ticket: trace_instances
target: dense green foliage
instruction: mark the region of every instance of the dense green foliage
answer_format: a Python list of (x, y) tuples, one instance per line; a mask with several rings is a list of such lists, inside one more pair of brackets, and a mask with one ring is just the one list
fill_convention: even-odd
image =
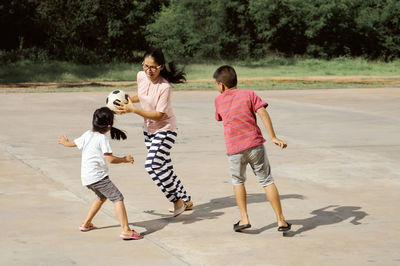
[[(148, 45), (145, 39), (145, 26), (154, 21), (156, 13), (160, 11), (162, 4), (169, 1), (159, 0), (142, 0), (138, 1), (126, 0), (111, 1), (107, 0), (12, 0), (0, 5), (0, 29), (6, 33), (7, 38), (2, 38), (0, 44), (0, 50), (13, 50), (19, 54), (19, 59), (32, 59), (30, 54), (41, 52), (44, 59), (49, 58), (67, 60), (82, 63), (109, 62), (116, 60), (121, 61), (131, 61), (140, 56), (142, 52)], [(136, 52), (140, 50), (140, 55)]]
[(253, 19), (260, 41), (266, 43), (268, 49), (275, 49), (287, 54), (304, 54), (319, 57), (348, 56), (364, 56), (370, 58), (380, 58), (389, 59), (400, 56), (399, 46), (400, 42), (400, 2), (396, 0), (289, 0), (278, 1), (271, 0), (250, 0), (249, 11)]
[(154, 46), (163, 48), (168, 57), (177, 60), (200, 59), (258, 59), (270, 54), (289, 55), (301, 55), (320, 58), (329, 58), (341, 56), (360, 56), (365, 58), (389, 60), (400, 57), (400, 1), (395, 0), (199, 0), (11, 0), (0, 3), (0, 29), (4, 36), (0, 40), (0, 62), (12, 62), (23, 59), (42, 61), (50, 59), (66, 60), (83, 63), (122, 61), (129, 62), (136, 61), (147, 47)]
[(233, 1), (229, 0), (221, 0), (217, 1), (209, 0), (171, 0), (170, 5), (162, 10), (155, 22), (147, 26), (148, 34), (148, 39), (152, 45), (158, 44), (167, 52), (169, 56), (177, 59), (186, 57), (203, 58), (245, 58), (250, 56), (253, 39), (252, 33), (253, 28), (250, 22), (247, 12), (248, 0), (242, 0)]

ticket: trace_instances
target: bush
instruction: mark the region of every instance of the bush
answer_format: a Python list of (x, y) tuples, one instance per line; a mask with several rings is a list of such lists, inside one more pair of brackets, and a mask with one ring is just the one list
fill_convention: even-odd
[(277, 50), (291, 55), (295, 54), (306, 55), (322, 58), (329, 58), (341, 56), (362, 56), (372, 59), (380, 58), (389, 59), (400, 57), (400, 2), (393, 0), (266, 0), (250, 0), (249, 11), (253, 20), (259, 42), (264, 43), (270, 50)]
[[(163, 48), (168, 58), (186, 62), (190, 59), (246, 60), (263, 58), (271, 54), (277, 54), (283, 56), (293, 56), (297, 55), (328, 59), (340, 56), (390, 60), (400, 57), (400, 1), (396, 0), (193, 0), (144, 0), (140, 1), (126, 0), (12, 0), (0, 4), (0, 30), (8, 37), (0, 39), (0, 50), (7, 50), (0, 55), (2, 62), (13, 61), (37, 54), (36, 60), (47, 57), (59, 60), (70, 60), (81, 63), (131, 62), (140, 59), (143, 50), (147, 49), (150, 45)], [(31, 53), (24, 49), (36, 49)]]
[(37, 62), (41, 63), (46, 62), (49, 60), (49, 56), (47, 51), (43, 49), (33, 48), (26, 48), (24, 49), (19, 49), (7, 51), (3, 50), (0, 50), (0, 62), (4, 64), (8, 64), (17, 62), (18, 61), (28, 61)]
[(192, 58), (243, 59), (252, 54), (253, 44), (253, 29), (248, 16), (248, 0), (233, 1), (227, 0), (216, 1), (208, 0), (172, 0), (169, 5), (164, 7), (158, 15), (154, 23), (147, 25), (147, 36), (146, 40), (151, 44), (162, 48), (169, 58), (176, 60), (183, 59)]

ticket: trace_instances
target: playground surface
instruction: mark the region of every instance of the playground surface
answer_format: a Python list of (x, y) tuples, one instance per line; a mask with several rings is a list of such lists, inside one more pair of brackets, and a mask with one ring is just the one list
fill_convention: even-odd
[(171, 205), (144, 171), (145, 149), (141, 127), (143, 119), (132, 114), (118, 116), (115, 126), (127, 132), (127, 141), (110, 141), (115, 155), (134, 155), (135, 164), (110, 165), (110, 177), (124, 195), (129, 221), (133, 228), (144, 235), (144, 240), (123, 242), (119, 237), (120, 229), (111, 203), (107, 202), (93, 221), (98, 229), (83, 233), (77, 229), (86, 215), (94, 194), (80, 184), (80, 151), (75, 148), (66, 148), (57, 144), (58, 135), (66, 135), (72, 140), (91, 128), (92, 111), (103, 105), (108, 92), (40, 93), (0, 93), (0, 114), (2, 126), (0, 133), (0, 226), (2, 233), (0, 240), (0, 265), (341, 265), (400, 265), (400, 136), (400, 88), (370, 88), (366, 89), (351, 89), (264, 91), (257, 92), (269, 105), (268, 109), (278, 137), (288, 142), (288, 149), (281, 150), (271, 144), (264, 129), (267, 151), (276, 183), (280, 193), (285, 217), (293, 224), (291, 232), (285, 235), (277, 232), (276, 222), (272, 209), (249, 168), (246, 186), (248, 197), (248, 209), (252, 228), (241, 233), (235, 233), (231, 227), (239, 218), (230, 180), (224, 144), (222, 124), (215, 121), (213, 103), (218, 91), (176, 91), (173, 95), (173, 107), (179, 123), (178, 141), (171, 152), (175, 170), (193, 199), (195, 208), (175, 218), (167, 211)]

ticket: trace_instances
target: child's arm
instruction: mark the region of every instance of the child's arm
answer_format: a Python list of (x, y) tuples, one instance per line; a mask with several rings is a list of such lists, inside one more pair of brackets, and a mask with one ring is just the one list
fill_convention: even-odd
[(60, 136), (58, 139), (58, 143), (66, 147), (76, 147), (76, 145), (74, 141), (69, 141), (67, 137), (65, 136)]
[(132, 156), (128, 155), (129, 156), (119, 157), (115, 156), (111, 153), (106, 153), (104, 154), (108, 162), (113, 164), (126, 163), (132, 163), (134, 162), (134, 158)]
[(272, 122), (269, 115), (267, 111), (264, 107), (260, 107), (256, 112), (260, 117), (272, 142), (273, 142), (282, 149), (287, 147), (287, 143), (277, 138), (274, 131), (273, 127)]

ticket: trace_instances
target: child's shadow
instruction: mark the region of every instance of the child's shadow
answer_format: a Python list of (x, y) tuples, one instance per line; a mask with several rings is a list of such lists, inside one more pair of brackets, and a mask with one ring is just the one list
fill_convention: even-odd
[[(331, 205), (326, 207), (315, 210), (311, 212), (314, 216), (305, 219), (287, 220), (294, 225), (301, 225), (302, 227), (295, 231), (290, 231), (283, 234), (287, 237), (292, 237), (298, 234), (315, 229), (316, 227), (326, 225), (339, 223), (344, 221), (350, 218), (354, 218), (349, 222), (355, 225), (361, 224), (359, 221), (369, 214), (363, 211), (358, 211), (362, 207), (350, 206), (345, 206)], [(258, 229), (244, 231), (245, 233), (252, 234), (258, 234), (264, 231), (272, 228), (276, 228), (277, 224), (275, 223), (266, 226)], [(327, 211), (328, 208), (332, 208), (337, 207), (331, 211)]]
[[(214, 199), (213, 198), (210, 202), (198, 205), (195, 205), (193, 211), (189, 212), (185, 212), (181, 215), (177, 217), (172, 217), (172, 214), (157, 213), (153, 210), (145, 211), (146, 213), (154, 215), (161, 217), (161, 218), (132, 223), (132, 225), (145, 228), (147, 230), (139, 233), (143, 235), (147, 235), (153, 233), (162, 229), (167, 225), (171, 223), (179, 223), (188, 224), (197, 222), (208, 219), (215, 219), (224, 214), (225, 213), (219, 210), (223, 209), (237, 206), (234, 196), (228, 196)], [(256, 193), (252, 194), (247, 194), (247, 203), (254, 203), (267, 202), (266, 197), (264, 193)], [(288, 199), (292, 198), (297, 199), (303, 199), (303, 195), (293, 194), (289, 194), (287, 195), (281, 195), (281, 199)]]

